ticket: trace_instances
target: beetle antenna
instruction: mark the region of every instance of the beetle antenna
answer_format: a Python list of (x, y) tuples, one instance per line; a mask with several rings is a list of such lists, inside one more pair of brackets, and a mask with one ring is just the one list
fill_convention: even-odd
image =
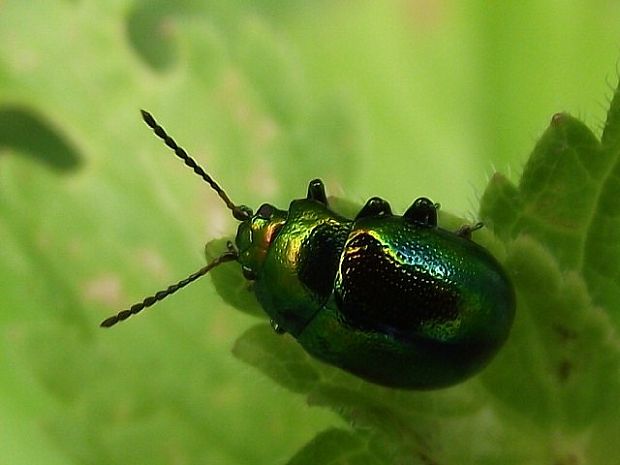
[(235, 251), (229, 250), (209, 263), (201, 269), (175, 284), (171, 285), (166, 289), (144, 299), (140, 302), (133, 305), (128, 309), (123, 310), (101, 322), (100, 327), (108, 328), (136, 314), (162, 300), (175, 292), (208, 273), (212, 269), (226, 262), (236, 260), (239, 254)]
[(215, 190), (216, 192), (232, 212), (235, 219), (239, 221), (244, 221), (252, 217), (252, 210), (248, 207), (244, 205), (235, 205), (224, 191), (196, 162), (182, 147), (178, 146), (174, 139), (168, 135), (163, 127), (159, 125), (153, 116), (145, 110), (141, 110), (142, 117), (145, 122), (153, 131), (167, 146), (173, 150), (176, 156), (183, 160), (185, 164), (189, 167)]

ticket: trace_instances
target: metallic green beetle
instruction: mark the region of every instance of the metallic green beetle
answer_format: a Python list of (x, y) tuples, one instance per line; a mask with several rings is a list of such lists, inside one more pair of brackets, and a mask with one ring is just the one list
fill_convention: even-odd
[(159, 137), (218, 193), (240, 223), (234, 244), (229, 244), (228, 251), (191, 276), (104, 321), (101, 326), (107, 327), (127, 318), (178, 290), (222, 263), (234, 260), (240, 264), (245, 277), (253, 281), (256, 297), (278, 333), (289, 333), (313, 356), (377, 384), (404, 389), (433, 389), (453, 385), (480, 371), (493, 357), (507, 338), (515, 313), (515, 294), (510, 281), (501, 266), (489, 252), (470, 240), (471, 232), (482, 225), (466, 226), (454, 233), (437, 227), (437, 206), (422, 196), (401, 216), (393, 215), (387, 202), (376, 197), (370, 199), (353, 220), (343, 217), (330, 210), (322, 181), (310, 182), (306, 198), (291, 201), (288, 211), (264, 203), (254, 214), (247, 206), (233, 204), (222, 189), (165, 132), (148, 113), (143, 112), (144, 119)]

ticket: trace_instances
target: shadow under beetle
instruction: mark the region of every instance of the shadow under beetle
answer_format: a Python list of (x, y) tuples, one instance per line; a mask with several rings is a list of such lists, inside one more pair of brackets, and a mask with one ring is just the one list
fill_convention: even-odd
[(234, 244), (228, 243), (228, 250), (194, 274), (103, 321), (101, 327), (110, 327), (175, 292), (226, 261), (238, 261), (246, 279), (251, 280), (256, 297), (278, 333), (289, 333), (314, 357), (377, 384), (404, 389), (432, 389), (453, 385), (480, 371), (493, 357), (507, 338), (515, 313), (515, 295), (512, 285), (502, 267), (488, 251), (470, 240), (471, 232), (483, 225), (464, 226), (454, 233), (437, 227), (437, 205), (425, 197), (418, 198), (402, 216), (394, 215), (387, 201), (372, 197), (352, 220), (339, 215), (329, 208), (323, 184), (319, 179), (310, 181), (306, 198), (293, 200), (286, 211), (264, 203), (255, 213), (247, 206), (234, 204), (219, 186), (165, 131), (148, 112), (142, 111), (143, 120), (167, 146), (214, 189), (240, 223)]

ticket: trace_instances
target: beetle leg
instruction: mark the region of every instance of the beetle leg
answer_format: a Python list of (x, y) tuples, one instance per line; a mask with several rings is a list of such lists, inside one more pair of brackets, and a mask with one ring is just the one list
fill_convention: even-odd
[(308, 188), (307, 199), (310, 200), (314, 200), (323, 204), (323, 205), (327, 206), (327, 199), (323, 182), (319, 179), (315, 179), (309, 182)]
[(378, 197), (371, 197), (366, 203), (355, 217), (356, 220), (361, 218), (370, 217), (384, 216), (392, 214), (391, 208), (388, 202)]
[(462, 225), (456, 232), (455, 230), (455, 234), (459, 236), (471, 240), (472, 231), (473, 232), (480, 229), (484, 226), (484, 223), (480, 222), (479, 222), (472, 225)]
[(250, 268), (242, 265), (241, 270), (244, 277), (246, 279), (249, 281), (254, 281), (258, 278), (257, 277), (256, 273)]
[(270, 322), (270, 324), (272, 328), (276, 334), (281, 335), (286, 333), (286, 330), (279, 325), (275, 320), (271, 319)]
[(435, 204), (427, 198), (421, 197), (414, 201), (414, 202), (407, 210), (404, 214), (403, 217), (408, 221), (415, 224), (426, 227), (437, 227), (437, 214), (438, 204)]

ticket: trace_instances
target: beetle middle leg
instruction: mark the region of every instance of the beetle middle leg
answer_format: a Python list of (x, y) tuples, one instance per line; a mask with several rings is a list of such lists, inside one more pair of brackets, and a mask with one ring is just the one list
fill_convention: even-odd
[(378, 197), (371, 197), (362, 208), (355, 218), (356, 220), (361, 218), (391, 215), (392, 213), (390, 206), (388, 202)]
[(437, 226), (437, 211), (441, 205), (432, 202), (429, 198), (421, 197), (414, 201), (414, 203), (407, 209), (403, 215), (403, 218), (407, 221), (425, 227), (433, 228)]

